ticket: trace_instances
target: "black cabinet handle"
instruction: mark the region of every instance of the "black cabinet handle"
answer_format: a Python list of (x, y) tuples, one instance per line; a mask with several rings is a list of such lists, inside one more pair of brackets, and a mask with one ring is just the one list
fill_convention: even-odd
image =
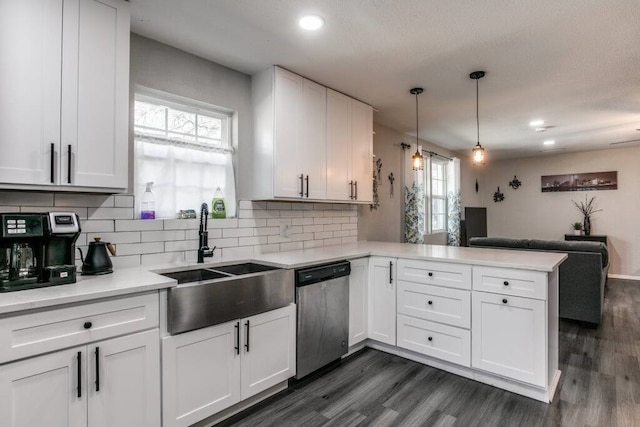
[(70, 145), (68, 145), (68, 151), (67, 149), (68, 159), (68, 168), (67, 173), (68, 171), (68, 176), (67, 183), (70, 184), (71, 184), (71, 174), (72, 166), (71, 168), (72, 154), (72, 146)]
[(429, 300), (428, 303), (428, 305), (432, 305), (433, 303), (433, 301)]
[(428, 276), (431, 277), (433, 277), (433, 273), (432, 272), (428, 272)]
[(353, 199), (353, 181), (349, 181), (350, 189), (350, 193), (349, 198), (352, 199)]
[(430, 335), (428, 338), (428, 342), (429, 340), (431, 342), (433, 339)]
[(503, 282), (504, 286), (508, 286), (509, 284), (509, 282), (507, 281), (505, 281)]
[(236, 344), (234, 347), (235, 350), (237, 355), (241, 354), (240, 353), (240, 322), (237, 322), (235, 326), (236, 334)]
[(358, 198), (358, 182), (356, 181), (354, 181), (355, 190), (355, 194), (354, 199), (357, 200)]
[(84, 329), (90, 329), (92, 326), (92, 322), (88, 321), (86, 321), (83, 325)]
[(305, 182), (306, 180), (306, 193), (305, 195), (308, 199), (309, 195), (309, 175), (306, 175)]
[(390, 261), (389, 264), (389, 283), (392, 284), (393, 282), (392, 267), (393, 269), (393, 262)]
[(82, 369), (81, 364), (81, 358), (82, 354), (79, 350), (77, 353), (77, 397), (80, 398), (82, 397), (81, 384), (81, 373)]
[(245, 348), (248, 353), (250, 350), (249, 342), (250, 336), (250, 322), (248, 319), (245, 324), (246, 328), (246, 337)]
[(99, 347), (96, 347), (95, 352), (95, 356), (96, 376), (96, 380), (95, 384), (96, 386), (95, 390), (96, 392), (100, 391), (100, 379), (99, 356)]
[(505, 304), (507, 304), (508, 300), (507, 302), (507, 299), (502, 299), (502, 302)]
[(304, 193), (304, 184), (303, 179), (304, 181), (304, 175), (302, 174), (299, 175), (300, 185), (300, 189), (299, 196), (302, 197), (303, 197)]
[(50, 147), (51, 145), (50, 162), (50, 182), (53, 183), (54, 183), (54, 166), (55, 168), (54, 161), (55, 152), (54, 154), (55, 147), (55, 144), (51, 142)]

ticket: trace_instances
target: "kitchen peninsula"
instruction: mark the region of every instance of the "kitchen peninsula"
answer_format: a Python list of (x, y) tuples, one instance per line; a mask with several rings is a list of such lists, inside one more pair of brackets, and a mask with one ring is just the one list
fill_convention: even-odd
[[(372, 242), (350, 244), (254, 256), (253, 261), (291, 269), (346, 259), (353, 261), (349, 288), (350, 322), (349, 341), (350, 353), (369, 346), (542, 401), (551, 401), (559, 379), (558, 362), (558, 267), (567, 256), (563, 254)], [(174, 266), (124, 268), (111, 275), (80, 279), (78, 283), (0, 295), (0, 345), (4, 356), (0, 363), (0, 390), (14, 398), (2, 400), (0, 425), (15, 426), (11, 419), (19, 408), (46, 408), (47, 417), (66, 417), (72, 407), (76, 417), (89, 417), (89, 422), (104, 415), (91, 401), (100, 399), (101, 393), (125, 392), (131, 399), (118, 399), (108, 402), (125, 406), (107, 409), (109, 414), (120, 413), (141, 425), (158, 426), (161, 412), (166, 415), (167, 389), (159, 396), (160, 384), (164, 385), (168, 367), (160, 359), (164, 339), (168, 337), (166, 322), (166, 288), (177, 286), (177, 282), (152, 272)], [(230, 398), (225, 406), (200, 405), (192, 417), (163, 417), (164, 426), (191, 425), (194, 419), (212, 421), (220, 420), (285, 388), (285, 380), (250, 399)], [(125, 355), (145, 367), (144, 374), (131, 375), (113, 354)], [(47, 401), (45, 391), (55, 385), (73, 388), (62, 400)], [(15, 390), (27, 377), (38, 382), (38, 393), (20, 394)], [(230, 348), (224, 350), (231, 358), (243, 356), (240, 344), (229, 338)], [(51, 381), (45, 374), (60, 366), (60, 381)], [(195, 397), (194, 404), (215, 399), (202, 393)], [(102, 372), (102, 389), (96, 391), (95, 372)], [(192, 333), (205, 334), (209, 327), (175, 336), (184, 337)], [(211, 387), (193, 384), (203, 393), (211, 391)], [(24, 406), (27, 398), (33, 404)], [(222, 259), (226, 263), (238, 260)]]

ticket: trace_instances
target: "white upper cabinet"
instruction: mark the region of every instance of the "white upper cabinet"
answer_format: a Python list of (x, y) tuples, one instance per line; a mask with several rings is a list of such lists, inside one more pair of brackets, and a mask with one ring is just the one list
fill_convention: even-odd
[(251, 176), (253, 198), (264, 199), (282, 198), (287, 199), (308, 199), (323, 200), (326, 196), (326, 156), (325, 152), (326, 104), (326, 88), (291, 72), (274, 66), (253, 78), (253, 88), (255, 137), (253, 155), (254, 167), (252, 171), (247, 171)]
[(253, 168), (241, 172), (240, 179), (250, 183), (250, 198), (254, 200), (285, 199), (296, 200), (370, 202), (372, 198), (372, 113), (371, 107), (279, 67), (272, 67), (252, 77), (252, 95), (254, 115)]
[(327, 198), (333, 200), (361, 202), (371, 202), (373, 198), (372, 180), (373, 176), (373, 148), (372, 107), (328, 88), (327, 93)]
[(1, 2), (0, 19), (6, 36), (1, 39), (0, 66), (2, 70), (0, 106), (0, 186), (7, 188), (49, 188), (53, 186), (60, 190), (85, 190), (102, 191), (125, 189), (128, 183), (129, 39), (130, 15), (129, 3), (123, 0), (29, 0)]

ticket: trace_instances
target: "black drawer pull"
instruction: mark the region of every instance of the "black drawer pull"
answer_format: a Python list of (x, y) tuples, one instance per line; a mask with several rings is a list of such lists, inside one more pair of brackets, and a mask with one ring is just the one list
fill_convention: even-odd
[(433, 277), (433, 273), (432, 272), (428, 272), (428, 276), (431, 277)]
[(100, 391), (100, 368), (99, 361), (100, 363), (99, 347), (96, 347), (95, 352), (95, 362), (96, 372), (95, 376), (96, 376), (95, 386), (95, 390), (96, 392)]
[(428, 338), (428, 342), (429, 340), (431, 342), (433, 339), (430, 335)]
[(80, 398), (82, 397), (81, 384), (81, 371), (82, 373), (81, 358), (82, 354), (79, 350), (77, 353), (77, 397)]
[(508, 286), (509, 284), (509, 282), (505, 280), (504, 283), (503, 281), (504, 286)]
[(428, 303), (430, 305), (434, 304), (433, 303), (433, 301), (429, 300)]
[(92, 322), (88, 321), (83, 324), (84, 329), (90, 329), (92, 326)]
[(506, 299), (502, 299), (502, 302), (505, 304), (507, 304), (508, 300)]

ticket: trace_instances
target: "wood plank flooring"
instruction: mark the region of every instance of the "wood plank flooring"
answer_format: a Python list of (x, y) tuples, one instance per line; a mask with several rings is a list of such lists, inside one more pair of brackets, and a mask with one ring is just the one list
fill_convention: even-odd
[(221, 427), (298, 426), (306, 427), (325, 426), (596, 426), (640, 426), (640, 281), (609, 279), (605, 296), (605, 312), (603, 321), (597, 329), (567, 321), (561, 321), (559, 342), (561, 379), (553, 404), (546, 404), (375, 350), (367, 349), (343, 361), (334, 369), (298, 384), (258, 405), (217, 425)]

